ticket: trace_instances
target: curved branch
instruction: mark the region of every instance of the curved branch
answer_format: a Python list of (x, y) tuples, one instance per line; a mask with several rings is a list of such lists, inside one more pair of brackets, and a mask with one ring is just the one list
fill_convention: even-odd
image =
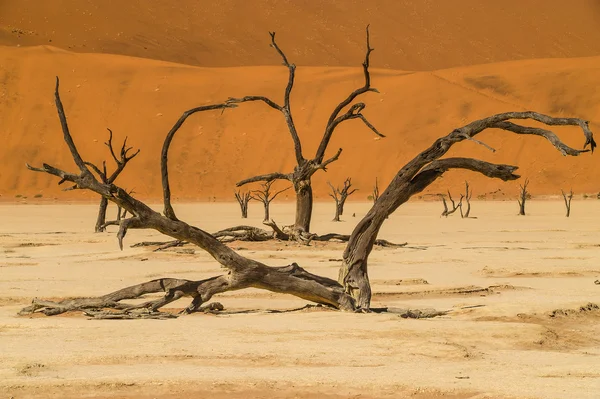
[[(551, 131), (545, 129), (532, 127), (526, 127), (508, 121), (506, 122), (498, 122), (491, 127), (509, 131), (518, 134), (538, 135), (545, 138), (553, 145), (564, 155), (577, 156), (582, 153), (591, 151), (587, 149), (579, 150), (570, 147), (563, 143), (556, 134)], [(592, 143), (591, 149), (595, 148), (595, 143), (592, 138), (591, 144)]]
[(278, 172), (267, 174), (253, 177), (242, 180), (236, 183), (236, 187), (239, 187), (249, 183), (262, 181), (269, 182), (275, 180), (291, 180), (291, 176), (289, 175)]
[(164, 213), (170, 220), (178, 220), (171, 204), (171, 194), (168, 173), (168, 151), (175, 134), (180, 128), (188, 117), (195, 113), (204, 111), (229, 108), (233, 108), (237, 105), (230, 103), (224, 103), (218, 104), (197, 107), (184, 112), (183, 114), (173, 126), (165, 138), (161, 153), (161, 171), (163, 191)]

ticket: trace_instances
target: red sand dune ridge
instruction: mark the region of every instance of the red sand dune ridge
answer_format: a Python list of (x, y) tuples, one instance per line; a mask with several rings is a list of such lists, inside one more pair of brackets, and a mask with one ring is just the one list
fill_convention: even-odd
[[(200, 105), (222, 101), (229, 96), (261, 94), (280, 101), (286, 81), (287, 70), (282, 67), (201, 68), (121, 56), (98, 54), (76, 54), (50, 47), (8, 48), (0, 48), (2, 59), (0, 92), (4, 105), (0, 110), (0, 133), (5, 144), (0, 150), (4, 163), (0, 179), (0, 191), (3, 199), (39, 194), (66, 199), (90, 198), (86, 193), (61, 193), (55, 179), (25, 170), (25, 161), (38, 166), (42, 162), (68, 169), (74, 166), (62, 137), (53, 102), (54, 75), (61, 75), (63, 101), (75, 140), (85, 159), (98, 163), (110, 157), (104, 145), (108, 126), (114, 131), (116, 140), (129, 136), (129, 143), (143, 150), (131, 163), (118, 182), (144, 198), (160, 198), (159, 155), (165, 134), (184, 110)], [(379, 139), (358, 121), (347, 122), (336, 131), (328, 153), (344, 147), (340, 160), (331, 165), (328, 172), (315, 174), (315, 189), (317, 198), (327, 198), (327, 180), (335, 184), (350, 176), (359, 191), (353, 198), (365, 200), (377, 175), (384, 186), (402, 165), (436, 138), (474, 119), (504, 111), (533, 109), (555, 115), (576, 115), (590, 120), (593, 129), (598, 126), (597, 112), (600, 94), (588, 88), (599, 85), (600, 57), (587, 58), (519, 61), (426, 72), (410, 72), (372, 69), (373, 84), (382, 92), (365, 95), (366, 115), (388, 137)], [(292, 143), (281, 115), (262, 104), (243, 104), (237, 109), (200, 114), (190, 118), (173, 142), (171, 162), (174, 198), (186, 200), (231, 200), (235, 182), (248, 176), (275, 171), (291, 171), (293, 167)], [(520, 165), (522, 175), (530, 177), (532, 194), (556, 194), (562, 188), (591, 193), (599, 191), (597, 159), (586, 154), (578, 158), (563, 157), (547, 143), (537, 137), (520, 137), (500, 131), (491, 131), (480, 138), (499, 151), (493, 153), (471, 142), (460, 144), (450, 155), (470, 155), (494, 162)], [(362, 84), (361, 68), (305, 67), (298, 69), (296, 85), (292, 98), (296, 121), (307, 156), (315, 151), (329, 113), (348, 92)], [(517, 184), (490, 180), (471, 173), (450, 172), (430, 189), (429, 193), (460, 188), (465, 177), (470, 180), (477, 196), (500, 188), (511, 195), (517, 192)], [(584, 140), (578, 128), (557, 128), (568, 144), (580, 147)]]
[[(45, 162), (68, 169), (74, 167), (62, 139), (53, 101), (54, 76), (61, 76), (63, 99), (74, 137), (85, 159), (98, 163), (111, 158), (103, 144), (110, 126), (117, 142), (128, 135), (130, 144), (143, 150), (116, 182), (147, 199), (160, 198), (159, 155), (165, 134), (185, 109), (254, 93), (281, 100), (288, 73), (268, 43), (267, 30), (277, 30), (279, 43), (299, 69), (291, 104), (307, 157), (314, 153), (331, 109), (350, 91), (363, 84), (360, 63), (364, 56), (364, 25), (372, 23), (372, 78), (381, 93), (365, 95), (366, 115), (388, 138), (378, 139), (358, 121), (347, 122), (337, 130), (330, 145), (329, 155), (344, 147), (340, 160), (314, 177), (316, 198), (327, 199), (327, 180), (339, 185), (349, 175), (359, 190), (351, 199), (366, 200), (377, 176), (383, 188), (399, 168), (438, 137), (474, 119), (501, 112), (530, 109), (558, 116), (576, 116), (590, 120), (592, 129), (598, 127), (599, 94), (590, 88), (598, 87), (600, 60), (600, 29), (600, 5), (594, 0), (582, 0), (567, 6), (561, 0), (512, 0), (484, 3), (474, 0), (451, 2), (394, 0), (365, 3), (354, 0), (324, 2), (256, 0), (245, 2), (226, 0), (204, 4), (189, 0), (170, 2), (132, 0), (128, 2), (80, 0), (42, 1), (0, 1), (0, 60), (0, 135), (4, 144), (0, 149), (0, 200), (13, 200), (17, 195), (76, 200), (93, 198), (89, 193), (62, 193), (53, 178), (25, 170), (24, 164)], [(292, 144), (281, 114), (261, 104), (244, 104), (237, 109), (192, 116), (178, 134), (172, 147), (171, 166), (174, 199), (188, 200), (232, 200), (235, 181), (254, 175), (277, 171), (290, 172), (293, 167)], [(463, 143), (449, 154), (473, 156), (493, 162), (519, 165), (521, 174), (530, 178), (532, 194), (559, 194), (561, 188), (589, 194), (600, 191), (595, 157), (565, 158), (541, 139), (494, 131), (480, 137), (499, 151), (493, 154), (475, 143)], [(509, 196), (515, 196), (519, 184), (490, 180), (471, 173), (450, 172), (427, 192), (458, 191), (467, 177), (478, 196), (500, 189)], [(575, 127), (556, 129), (572, 146), (581, 146), (584, 138)]]

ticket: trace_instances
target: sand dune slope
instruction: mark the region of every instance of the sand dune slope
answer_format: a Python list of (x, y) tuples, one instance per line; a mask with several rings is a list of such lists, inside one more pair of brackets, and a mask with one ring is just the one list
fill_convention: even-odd
[[(110, 158), (103, 144), (107, 136), (106, 127), (112, 128), (118, 141), (128, 135), (130, 144), (143, 150), (122, 176), (120, 183), (144, 198), (160, 197), (159, 154), (165, 134), (184, 110), (203, 104), (223, 101), (226, 97), (253, 94), (267, 95), (280, 102), (287, 77), (284, 67), (201, 68), (136, 58), (101, 54), (78, 54), (45, 46), (24, 48), (0, 47), (0, 134), (3, 144), (0, 148), (0, 193), (5, 201), (20, 195), (79, 199), (91, 197), (83, 193), (61, 193), (54, 178), (25, 170), (25, 162), (39, 165), (44, 162), (68, 169), (74, 165), (62, 140), (53, 100), (54, 75), (61, 75), (63, 100), (75, 140), (85, 159), (96, 162)], [(403, 163), (430, 144), (434, 139), (474, 119), (503, 111), (533, 109), (559, 116), (578, 116), (590, 120), (592, 128), (597, 128), (600, 94), (590, 89), (600, 84), (600, 57), (590, 58), (519, 61), (425, 72), (409, 72), (373, 69), (373, 83), (382, 93), (370, 93), (363, 98), (368, 105), (365, 114), (388, 138), (378, 139), (358, 121), (351, 121), (340, 127), (331, 143), (329, 154), (343, 146), (342, 158), (325, 172), (315, 175), (316, 197), (327, 198), (327, 180), (337, 183), (350, 175), (360, 191), (354, 197), (365, 201), (377, 175), (383, 184), (387, 183)], [(242, 104), (238, 109), (193, 116), (174, 140), (171, 160), (174, 198), (193, 200), (231, 199), (234, 183), (238, 180), (256, 174), (277, 171), (290, 172), (293, 166), (292, 144), (281, 115), (262, 104)], [(463, 143), (450, 155), (471, 155), (494, 162), (520, 165), (522, 175), (531, 178), (531, 191), (535, 194), (555, 194), (571, 187), (578, 193), (600, 191), (598, 159), (587, 154), (579, 158), (564, 158), (548, 144), (535, 137), (522, 138), (506, 133), (490, 132), (480, 137), (499, 151), (494, 154), (473, 143)], [(313, 155), (331, 109), (350, 91), (362, 84), (361, 68), (299, 67), (292, 100), (295, 117), (307, 157)], [(448, 187), (458, 190), (466, 177), (472, 182), (477, 196), (500, 188), (513, 196), (518, 184), (490, 180), (468, 173), (451, 172), (429, 191), (435, 193)], [(570, 145), (581, 146), (584, 138), (576, 128), (557, 129)]]
[(567, 2), (560, 0), (514, 0), (492, 1), (468, 0), (441, 1), (435, 0), (380, 0), (373, 2), (358, 0), (333, 0), (325, 1), (303, 0), (229, 0), (209, 1), (187, 0), (170, 1), (158, 0), (59, 0), (49, 1), (27, 0), (0, 0), (0, 45), (51, 45), (79, 52), (113, 53), (204, 66), (279, 65), (279, 61), (267, 45), (267, 31), (272, 30), (279, 32), (282, 45), (299, 65), (326, 66), (353, 66), (362, 55), (364, 44), (363, 30), (366, 24), (371, 23), (374, 43), (377, 50), (373, 65), (386, 68), (409, 70), (428, 70), (512, 60), (558, 57), (600, 56), (600, 4), (595, 0), (582, 0)]

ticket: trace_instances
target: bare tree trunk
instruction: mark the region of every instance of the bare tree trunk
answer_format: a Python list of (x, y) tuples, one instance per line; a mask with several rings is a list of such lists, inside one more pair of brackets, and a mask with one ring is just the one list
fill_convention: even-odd
[(572, 188), (570, 191), (568, 195), (561, 189), (561, 191), (564, 201), (566, 208), (566, 217), (570, 217), (571, 205), (571, 201), (573, 197), (573, 193)]
[(101, 232), (105, 231), (106, 215), (106, 213), (108, 205), (108, 201), (109, 200), (104, 197), (102, 197), (100, 202), (98, 214), (96, 223), (95, 228), (95, 232)]
[(294, 182), (294, 186), (296, 193), (296, 213), (294, 227), (295, 230), (310, 233), (310, 228), (313, 204), (313, 197), (310, 179), (298, 182)]
[(335, 214), (333, 220), (334, 221), (339, 222), (340, 220), (340, 216), (342, 213), (341, 205), (339, 202), (335, 204)]
[(523, 185), (520, 185), (520, 193), (518, 201), (519, 205), (519, 215), (523, 215), (524, 216), (526, 215), (525, 210), (525, 205), (529, 195), (530, 195), (528, 191), (527, 192), (527, 187), (529, 183), (529, 179), (526, 179)]

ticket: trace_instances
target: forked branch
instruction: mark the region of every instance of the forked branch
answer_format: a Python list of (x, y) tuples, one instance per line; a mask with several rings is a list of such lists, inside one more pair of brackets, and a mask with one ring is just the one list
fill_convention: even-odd
[(378, 131), (361, 113), (365, 106), (364, 102), (353, 105), (345, 114), (339, 116), (343, 109), (351, 104), (358, 96), (367, 92), (378, 92), (378, 90), (371, 87), (371, 81), (369, 69), (371, 52), (375, 50), (370, 45), (370, 36), (369, 27), (367, 24), (366, 31), (366, 52), (364, 62), (363, 60), (364, 85), (350, 93), (345, 99), (340, 102), (332, 112), (326, 124), (324, 135), (318, 148), (315, 155), (314, 161), (318, 164), (322, 162), (333, 133), (336, 127), (343, 121), (358, 118), (362, 120), (368, 128), (381, 137), (386, 137)]

